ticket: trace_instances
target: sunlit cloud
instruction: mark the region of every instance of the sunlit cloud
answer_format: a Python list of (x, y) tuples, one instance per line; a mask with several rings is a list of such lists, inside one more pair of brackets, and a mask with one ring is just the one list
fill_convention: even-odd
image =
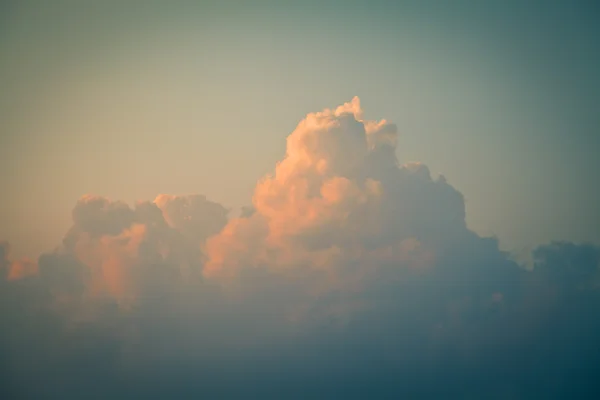
[[(11, 260), (8, 243), (1, 246), (0, 317), (7, 335), (0, 352), (19, 393), (36, 394), (48, 391), (74, 396), (80, 382), (102, 377), (106, 396), (122, 393), (125, 381), (142, 394), (161, 376), (171, 389), (155, 389), (159, 396), (176, 393), (184, 396), (189, 381), (200, 382), (205, 391), (193, 386), (188, 393), (218, 393), (218, 385), (250, 383), (248, 390), (258, 393), (284, 379), (308, 392), (345, 386), (356, 388), (366, 379), (383, 391), (438, 395), (479, 393), (477, 385), (464, 392), (464, 374), (503, 390), (531, 393), (518, 377), (541, 362), (557, 365), (575, 353), (584, 364), (595, 362), (591, 352), (600, 328), (597, 315), (600, 249), (592, 245), (554, 243), (534, 250), (534, 269), (525, 269), (499, 249), (497, 239), (478, 235), (467, 227), (463, 195), (442, 176), (434, 179), (423, 163), (401, 163), (396, 157), (398, 129), (391, 122), (367, 120), (358, 97), (340, 106), (306, 115), (287, 139), (286, 152), (270, 174), (257, 181), (250, 204), (239, 217), (228, 219), (228, 209), (202, 195), (159, 195), (152, 201), (140, 201), (133, 205), (86, 194), (74, 204), (72, 223), (61, 244), (35, 261)], [(398, 376), (431, 377), (439, 376), (435, 386), (421, 378), (398, 384)], [(41, 380), (33, 387), (22, 384), (33, 374)], [(573, 325), (582, 328), (577, 338), (567, 335)], [(91, 365), (89, 372), (80, 370), (82, 364)]]

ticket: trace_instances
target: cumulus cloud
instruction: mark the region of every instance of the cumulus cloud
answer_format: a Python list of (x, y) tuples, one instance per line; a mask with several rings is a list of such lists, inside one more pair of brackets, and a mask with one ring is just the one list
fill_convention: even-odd
[(464, 197), (441, 176), (434, 179), (425, 165), (397, 161), (398, 129), (392, 122), (366, 120), (358, 98), (340, 106), (307, 115), (287, 138), (286, 153), (272, 174), (257, 182), (251, 204), (238, 217), (227, 220), (228, 209), (200, 195), (178, 196), (164, 195), (132, 205), (87, 194), (76, 203), (72, 216), (73, 224), (60, 246), (33, 262), (10, 260), (7, 243), (0, 246), (0, 317), (7, 338), (0, 345), (0, 365), (11, 384), (4, 390), (17, 398), (78, 398), (84, 392), (100, 398), (142, 396), (152, 398), (178, 397), (357, 398), (423, 397), (477, 398), (582, 397), (599, 388), (593, 382), (596, 337), (600, 334), (598, 275), (600, 252), (597, 246), (558, 242), (534, 250), (534, 270), (524, 270), (499, 249), (497, 239), (481, 237), (466, 227)]
[[(463, 196), (443, 179), (433, 180), (427, 167), (417, 163), (400, 165), (396, 159), (397, 127), (389, 122), (362, 120), (363, 113), (357, 97), (350, 102), (333, 109), (307, 115), (287, 139), (286, 156), (277, 164), (274, 175), (265, 177), (257, 184), (253, 198), (253, 212), (231, 220), (221, 233), (210, 238), (206, 244), (207, 262), (204, 267), (204, 275), (210, 279), (223, 279), (229, 285), (236, 277), (244, 287), (250, 285), (243, 277), (260, 270), (280, 278), (280, 284), (296, 288), (300, 275), (305, 283), (302, 288), (308, 297), (339, 297), (342, 304), (331, 305), (333, 310), (346, 310), (346, 296), (374, 298), (380, 295), (383, 287), (391, 282), (401, 284), (423, 276), (439, 276), (440, 292), (450, 291), (449, 285), (463, 284), (470, 279), (479, 279), (478, 285), (489, 285), (488, 291), (512, 290), (505, 275), (516, 268), (498, 249), (496, 240), (480, 238), (466, 228)], [(254, 288), (262, 294), (265, 289)]]
[(7, 279), (13, 280), (28, 276), (38, 275), (47, 282), (52, 282), (53, 287), (68, 288), (76, 287), (85, 288), (86, 295), (116, 299), (124, 305), (131, 305), (139, 296), (160, 286), (169, 287), (174, 280), (191, 279), (200, 274), (203, 262), (201, 248), (207, 237), (220, 231), (227, 221), (228, 209), (199, 195), (176, 196), (160, 195), (152, 202), (138, 202), (134, 207), (99, 196), (85, 195), (77, 201), (72, 213), (73, 224), (65, 236), (62, 244), (52, 253), (42, 255), (37, 263), (26, 260), (12, 261), (8, 259), (8, 244), (2, 245), (2, 268)]
[(38, 269), (37, 267), (37, 263), (29, 259), (12, 260), (10, 257), (10, 246), (8, 242), (2, 241), (0, 244), (0, 272), (4, 279), (11, 281), (12, 280), (18, 280), (36, 274)]

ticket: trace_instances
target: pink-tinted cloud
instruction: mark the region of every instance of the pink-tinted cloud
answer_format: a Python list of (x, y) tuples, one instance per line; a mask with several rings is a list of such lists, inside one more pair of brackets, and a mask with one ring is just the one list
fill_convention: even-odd
[[(0, 244), (0, 320), (6, 339), (0, 340), (0, 363), (8, 360), (10, 378), (42, 377), (39, 394), (63, 384), (67, 395), (80, 396), (79, 382), (99, 382), (98, 395), (103, 398), (122, 392), (105, 389), (105, 382), (151, 388), (149, 395), (208, 395), (204, 390), (188, 392), (190, 381), (201, 386), (273, 387), (280, 380), (297, 383), (303, 398), (320, 397), (323, 388), (360, 387), (361, 381), (378, 382), (377, 387), (397, 389), (398, 382), (410, 381), (396, 394), (434, 393), (437, 398), (464, 394), (463, 385), (480, 379), (500, 385), (507, 381), (529, 394), (523, 375), (546, 366), (572, 365), (556, 371), (577, 380), (570, 371), (597, 364), (594, 352), (600, 327), (597, 317), (600, 250), (594, 246), (558, 243), (536, 249), (534, 271), (524, 271), (499, 249), (497, 239), (481, 237), (466, 227), (464, 197), (442, 177), (434, 179), (422, 163), (401, 163), (396, 159), (397, 127), (389, 122), (366, 120), (358, 98), (341, 106), (307, 115), (288, 137), (286, 152), (274, 171), (257, 182), (252, 201), (239, 218), (227, 219), (228, 209), (199, 195), (178, 196), (164, 195), (132, 205), (87, 194), (74, 205), (72, 225), (60, 246), (33, 262), (10, 260), (8, 244)], [(577, 369), (571, 363), (570, 353), (577, 354)], [(167, 389), (157, 388), (155, 381), (172, 385)], [(422, 384), (435, 375), (436, 385)], [(28, 393), (29, 385), (20, 385), (21, 393)]]
[(206, 247), (207, 261), (204, 267), (204, 276), (213, 279), (223, 278), (228, 282), (252, 269), (262, 269), (278, 275), (282, 278), (304, 276), (310, 284), (304, 288), (308, 293), (321, 295), (333, 291), (356, 291), (382, 279), (397, 279), (407, 272), (426, 269), (434, 264), (438, 252), (447, 250), (439, 244), (457, 240), (456, 247), (463, 245), (461, 237), (472, 235), (465, 227), (463, 198), (443, 180), (433, 181), (426, 166), (418, 164), (399, 165), (395, 155), (398, 128), (389, 122), (364, 120), (359, 98), (355, 99), (336, 108), (308, 114), (288, 137), (285, 157), (276, 165), (274, 174), (264, 177), (256, 186), (253, 197), (253, 212), (229, 222), (222, 232), (208, 239)]
[(143, 201), (132, 207), (124, 203), (110, 200), (100, 196), (85, 195), (78, 200), (73, 211), (73, 224), (63, 241), (63, 245), (56, 250), (56, 254), (70, 257), (87, 269), (83, 284), (90, 295), (108, 296), (118, 299), (121, 304), (131, 304), (150, 287), (164, 278), (162, 285), (170, 285), (172, 280), (188, 278), (200, 273), (202, 262), (201, 246), (209, 235), (219, 232), (226, 222), (228, 210), (200, 195), (179, 196), (159, 195), (153, 202)]
[(7, 277), (8, 280), (16, 280), (24, 278), (29, 276), (33, 276), (37, 274), (38, 270), (36, 262), (28, 259), (24, 259), (20, 260), (12, 261)]
[(25, 258), (17, 260), (10, 259), (10, 247), (9, 243), (5, 241), (0, 241), (0, 279), (4, 279), (11, 281), (19, 280), (27, 277), (34, 276), (38, 273), (38, 267), (36, 262)]

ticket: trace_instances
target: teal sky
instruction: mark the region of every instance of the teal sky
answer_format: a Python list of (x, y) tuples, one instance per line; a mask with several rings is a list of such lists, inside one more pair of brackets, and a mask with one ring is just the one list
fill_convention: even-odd
[(34, 256), (57, 245), (70, 225), (70, 211), (81, 194), (92, 193), (130, 202), (153, 198), (160, 193), (201, 193), (234, 209), (250, 203), (253, 186), (283, 155), (286, 137), (306, 113), (332, 107), (359, 96), (369, 119), (385, 118), (397, 123), (401, 134), (398, 153), (400, 161), (423, 161), (435, 173), (441, 173), (466, 197), (468, 226), (481, 234), (498, 236), (503, 248), (516, 252), (553, 239), (600, 242), (600, 131), (600, 57), (598, 7), (591, 2), (496, 2), (474, 1), (434, 2), (225, 2), (122, 2), (8, 1), (0, 12), (0, 182), (4, 191), (0, 211), (0, 239), (10, 240), (16, 254)]

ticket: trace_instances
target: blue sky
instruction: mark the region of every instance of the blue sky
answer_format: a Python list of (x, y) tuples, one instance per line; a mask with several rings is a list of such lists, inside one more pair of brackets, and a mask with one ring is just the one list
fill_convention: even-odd
[(435, 173), (441, 173), (465, 195), (468, 225), (479, 233), (499, 236), (502, 247), (517, 253), (552, 239), (600, 242), (598, 134), (600, 95), (597, 7), (591, 2), (436, 2), (244, 2), (106, 3), (89, 5), (67, 2), (33, 2), (6, 3), (0, 44), (1, 76), (0, 113), (3, 121), (0, 155), (5, 206), (0, 213), (0, 236), (9, 239), (17, 253), (35, 255), (54, 246), (70, 223), (70, 210), (81, 195), (90, 192), (130, 202), (151, 199), (160, 193), (201, 193), (234, 209), (250, 203), (254, 183), (273, 168), (284, 152), (286, 137), (307, 113), (360, 97), (370, 119), (385, 118), (398, 124), (400, 137), (397, 153), (400, 161), (422, 161)]

